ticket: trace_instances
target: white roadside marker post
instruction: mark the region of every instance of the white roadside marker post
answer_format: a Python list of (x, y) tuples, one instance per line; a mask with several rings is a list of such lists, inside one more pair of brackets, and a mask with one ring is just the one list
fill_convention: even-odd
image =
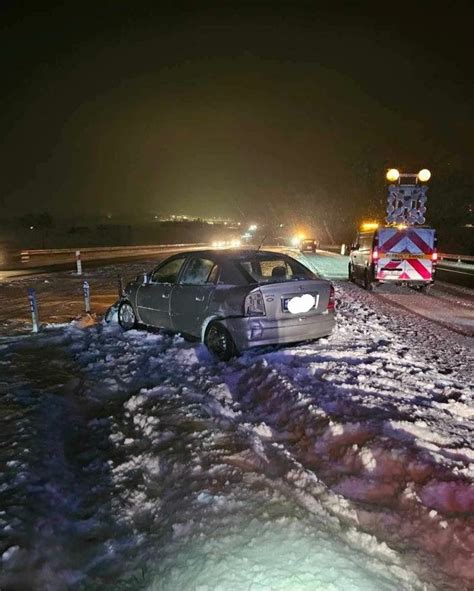
[(124, 294), (124, 288), (123, 279), (122, 275), (118, 274), (118, 294), (119, 300)]
[(28, 296), (32, 318), (32, 332), (36, 333), (39, 332), (39, 319), (35, 288), (28, 288)]
[(91, 310), (90, 299), (90, 287), (88, 282), (84, 280), (83, 284), (84, 302), (85, 308), (85, 312), (90, 314)]
[(340, 253), (341, 255), (345, 255), (346, 253), (346, 245), (344, 244), (341, 245), (341, 249)]
[(76, 261), (77, 273), (78, 275), (82, 275), (82, 268), (81, 255), (80, 250), (76, 250)]

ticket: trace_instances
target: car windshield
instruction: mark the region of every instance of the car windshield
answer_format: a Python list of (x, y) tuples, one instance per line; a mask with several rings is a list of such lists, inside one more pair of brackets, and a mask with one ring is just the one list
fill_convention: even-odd
[(318, 278), (317, 276), (303, 265), (290, 257), (281, 256), (276, 254), (275, 256), (252, 256), (236, 261), (239, 268), (250, 282), (265, 283), (272, 283), (286, 281), (309, 280)]

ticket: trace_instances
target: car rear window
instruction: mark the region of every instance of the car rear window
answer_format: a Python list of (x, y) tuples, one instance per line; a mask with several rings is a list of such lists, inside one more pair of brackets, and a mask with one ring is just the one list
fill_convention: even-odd
[(299, 262), (289, 257), (283, 257), (279, 254), (274, 257), (258, 257), (258, 256), (237, 260), (236, 264), (250, 282), (267, 283), (271, 283), (283, 281), (292, 281), (308, 279), (317, 279), (316, 275)]

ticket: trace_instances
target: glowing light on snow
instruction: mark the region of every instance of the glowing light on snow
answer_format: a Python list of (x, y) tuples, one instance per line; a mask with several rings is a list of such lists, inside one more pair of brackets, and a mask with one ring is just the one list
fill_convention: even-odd
[(296, 296), (290, 299), (288, 303), (288, 310), (293, 314), (308, 312), (315, 304), (315, 297), (309, 294), (305, 294), (301, 296)]
[[(190, 529), (175, 527), (175, 542), (180, 543), (178, 547), (170, 550), (159, 562), (157, 576), (147, 591), (166, 591), (173, 588), (184, 591), (228, 589), (234, 591), (246, 591), (250, 589), (292, 591), (332, 590), (337, 591), (395, 591), (403, 587), (400, 580), (395, 578), (385, 564), (367, 556), (362, 552), (353, 549), (322, 531), (303, 525), (288, 517), (282, 517), (277, 523), (263, 523), (252, 518), (247, 525), (245, 518), (239, 523), (228, 518), (225, 527), (194, 538)], [(202, 501), (210, 505), (216, 502), (208, 494)]]

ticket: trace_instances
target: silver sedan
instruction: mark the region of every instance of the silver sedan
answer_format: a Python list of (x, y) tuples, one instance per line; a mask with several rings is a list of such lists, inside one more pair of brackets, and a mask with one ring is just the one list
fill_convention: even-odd
[(229, 250), (192, 251), (175, 255), (165, 260), (151, 272), (141, 276), (127, 285), (118, 307), (119, 324), (126, 330), (140, 324), (175, 331), (202, 340), (211, 352), (222, 360), (227, 360), (241, 351), (253, 346), (288, 343), (323, 337), (330, 334), (335, 324), (334, 289), (331, 283), (318, 277), (301, 263), (284, 254), (259, 250)]

